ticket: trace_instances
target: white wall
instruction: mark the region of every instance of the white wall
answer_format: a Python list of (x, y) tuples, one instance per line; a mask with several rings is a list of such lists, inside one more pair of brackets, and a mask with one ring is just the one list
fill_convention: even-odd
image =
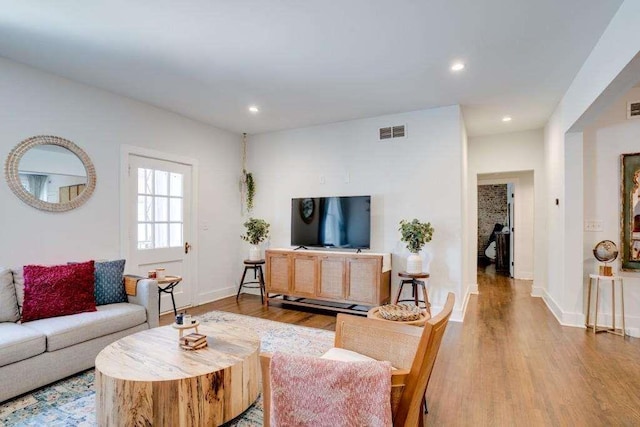
[[(640, 119), (626, 119), (627, 101), (640, 101), (640, 88), (634, 88), (614, 104), (596, 123), (584, 131), (584, 220), (602, 221), (603, 228), (601, 232), (584, 232), (583, 261), (583, 281), (586, 288), (589, 273), (596, 273), (599, 263), (593, 256), (592, 249), (601, 240), (613, 240), (621, 250), (620, 234), (621, 199), (620, 194), (620, 154), (640, 152)], [(620, 270), (620, 259), (612, 264), (615, 274), (623, 277), (625, 288), (625, 297), (626, 325), (636, 337), (640, 335), (640, 272), (624, 272)], [(610, 322), (611, 306), (609, 291), (604, 294), (601, 313), (606, 314), (605, 321)], [(585, 301), (581, 301), (586, 306), (586, 296)]]
[(29, 263), (59, 263), (90, 258), (99, 259), (112, 259), (120, 256), (120, 206), (119, 185), (120, 146), (124, 144), (148, 148), (198, 159), (200, 168), (198, 217), (208, 224), (208, 231), (198, 227), (198, 243), (193, 252), (198, 258), (198, 283), (188, 284), (197, 288), (199, 302), (219, 296), (232, 294), (241, 272), (241, 248), (239, 236), (242, 220), (240, 216), (238, 182), (240, 166), (240, 136), (232, 134), (160, 109), (48, 74), (4, 59), (0, 59), (0, 155), (4, 160), (12, 148), (24, 139), (36, 135), (56, 135), (73, 141), (91, 157), (97, 171), (97, 186), (94, 194), (84, 206), (66, 213), (49, 213), (37, 210), (21, 202), (5, 184), (0, 186), (2, 236), (4, 244), (0, 249), (0, 265), (17, 266)]
[[(582, 327), (584, 323), (583, 296), (585, 289), (583, 281), (583, 245), (582, 220), (584, 215), (583, 194), (583, 135), (580, 131), (567, 133), (582, 117), (593, 114), (589, 109), (604, 97), (612, 97), (611, 91), (620, 89), (623, 85), (614, 85), (615, 81), (633, 61), (640, 48), (640, 40), (637, 36), (637, 24), (640, 20), (640, 2), (633, 0), (625, 0), (576, 76), (545, 127), (545, 164), (548, 199), (546, 206), (547, 214), (547, 260), (548, 266), (546, 288), (541, 290), (547, 304), (562, 324)], [(554, 204), (557, 197), (559, 205)]]
[(469, 156), (468, 137), (463, 119), (461, 121), (461, 145), (462, 149), (461, 164), (461, 179), (462, 185), (460, 193), (461, 201), (462, 219), (462, 262), (463, 279), (462, 286), (462, 295), (464, 299), (462, 310), (463, 316), (466, 311), (466, 307), (471, 293), (476, 287), (476, 278), (470, 265), (476, 264), (475, 257), (470, 257), (470, 251), (466, 249), (475, 243), (475, 240), (470, 229), (469, 219), (470, 215), (469, 208), (470, 203), (468, 195), (469, 175)]
[[(546, 222), (544, 204), (547, 197), (544, 182), (544, 142), (542, 130), (520, 132), (473, 138), (469, 142), (469, 186), (468, 196), (470, 201), (469, 208), (469, 225), (472, 235), (477, 236), (477, 212), (478, 208), (477, 195), (478, 175), (482, 175), (483, 183), (503, 183), (512, 182), (516, 183), (515, 222), (515, 277), (521, 279), (533, 279), (533, 294), (537, 295), (537, 289), (544, 286), (546, 267), (544, 251), (546, 247), (544, 231)], [(471, 244), (468, 248), (469, 255), (475, 260), (470, 266), (475, 277), (477, 267), (475, 254), (477, 245)]]
[[(254, 174), (257, 190), (254, 216), (263, 218), (271, 223), (271, 247), (290, 247), (290, 206), (292, 197), (372, 195), (371, 251), (393, 253), (392, 289), (397, 287), (397, 272), (404, 269), (408, 252), (399, 240), (398, 224), (400, 220), (416, 218), (431, 222), (435, 229), (433, 240), (425, 246), (424, 255), (431, 258), (430, 296), (435, 312), (443, 305), (447, 291), (456, 292), (456, 316), (460, 318), (463, 301), (462, 286), (462, 192), (463, 139), (460, 110), (458, 106), (447, 107), (250, 136), (248, 155), (249, 168)], [(377, 132), (380, 127), (406, 123), (408, 138), (378, 141)]]

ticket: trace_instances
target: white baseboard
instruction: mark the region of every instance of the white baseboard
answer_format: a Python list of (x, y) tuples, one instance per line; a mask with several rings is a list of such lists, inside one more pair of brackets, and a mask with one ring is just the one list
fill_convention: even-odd
[(537, 297), (541, 297), (551, 312), (556, 318), (561, 325), (562, 323), (562, 311), (557, 303), (553, 299), (546, 291), (546, 289), (540, 288), (532, 288), (532, 296)]
[(580, 313), (564, 312), (553, 298), (542, 288), (532, 288), (532, 297), (541, 297), (551, 312), (556, 318), (561, 325), (575, 327), (584, 328), (584, 320), (585, 322), (584, 314)]
[(200, 305), (219, 300), (220, 299), (235, 295), (237, 291), (237, 287), (228, 287), (220, 289), (199, 294), (198, 297), (198, 304)]
[(533, 272), (523, 271), (525, 272), (520, 272), (518, 273), (518, 277), (515, 278), (518, 280), (533, 280)]
[[(626, 315), (625, 318), (625, 330), (627, 335), (638, 338), (640, 337), (640, 317), (636, 316), (630, 316)], [(611, 313), (599, 313), (598, 325), (603, 326), (612, 326), (612, 317)], [(616, 326), (617, 328), (621, 327), (622, 323), (622, 317), (618, 314), (616, 317)]]
[(627, 327), (626, 330), (627, 335), (632, 336), (630, 337), (640, 338), (640, 328), (633, 328)]
[(531, 296), (534, 297), (544, 297), (545, 293), (546, 293), (545, 289), (541, 287), (537, 287), (533, 286), (532, 289)]
[[(553, 298), (547, 293), (545, 289), (533, 287), (531, 296), (536, 297), (541, 297), (551, 312), (556, 318), (561, 325), (580, 328), (585, 328), (585, 314), (573, 312), (563, 312)], [(627, 335), (633, 337), (640, 338), (640, 316), (626, 316), (625, 317), (625, 330)], [(599, 313), (598, 325), (612, 325), (611, 319), (612, 317), (610, 313)], [(616, 318), (616, 325), (621, 326), (622, 320), (619, 314)]]
[(565, 326), (584, 327), (585, 321), (585, 316), (583, 313), (571, 312), (562, 312), (562, 319), (561, 324)]
[(473, 283), (468, 285), (468, 294), (479, 294), (478, 288), (478, 284), (477, 283)]
[(452, 313), (451, 320), (463, 322), (466, 314), (466, 311), (471, 294), (478, 295), (478, 287), (477, 283), (473, 283), (468, 285), (466, 294), (465, 294), (462, 306), (460, 310), (456, 310)]
[[(455, 322), (463, 322), (464, 320), (464, 310), (462, 309), (454, 309), (451, 315), (449, 320)], [(440, 311), (441, 309), (437, 311), (431, 311), (435, 313)]]

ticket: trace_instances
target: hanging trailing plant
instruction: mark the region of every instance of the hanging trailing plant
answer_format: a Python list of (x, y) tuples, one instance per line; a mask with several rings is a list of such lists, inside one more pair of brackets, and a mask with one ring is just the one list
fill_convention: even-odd
[(255, 181), (253, 176), (251, 172), (247, 172), (246, 167), (247, 138), (247, 134), (243, 132), (242, 146), (243, 150), (242, 165), (242, 176), (240, 184), (241, 200), (246, 206), (247, 213), (250, 214), (252, 211), (254, 206), (255, 186)]
[(254, 205), (255, 187), (255, 182), (252, 173), (243, 170), (244, 177), (244, 181), (246, 186), (246, 201), (247, 211), (250, 213), (253, 209)]

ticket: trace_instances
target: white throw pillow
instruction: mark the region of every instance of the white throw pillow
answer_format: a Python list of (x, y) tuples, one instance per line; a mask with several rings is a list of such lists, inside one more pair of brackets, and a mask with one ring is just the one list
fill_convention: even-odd
[(0, 322), (17, 322), (20, 318), (15, 287), (14, 288), (13, 275), (11, 269), (0, 267)]
[[(323, 354), (320, 358), (331, 360), (350, 362), (373, 361), (377, 360), (367, 356), (350, 350), (339, 348), (333, 347)], [(392, 370), (396, 370), (398, 368), (392, 367)]]

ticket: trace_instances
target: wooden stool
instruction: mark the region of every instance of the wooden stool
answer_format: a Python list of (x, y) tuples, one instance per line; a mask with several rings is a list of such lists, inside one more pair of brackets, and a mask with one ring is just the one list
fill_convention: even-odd
[[(595, 274), (590, 274), (588, 293), (588, 301), (586, 322), (585, 326), (589, 329), (593, 329), (594, 334), (600, 332), (607, 332), (622, 336), (626, 335), (625, 327), (624, 304), (624, 294), (623, 281), (622, 277), (616, 276), (603, 276)], [(610, 327), (598, 326), (598, 315), (599, 295), (600, 281), (611, 281), (612, 320), (612, 326)], [(622, 323), (622, 329), (616, 329), (616, 317), (615, 286), (616, 280), (620, 282), (621, 305)], [(591, 295), (594, 278), (595, 280), (595, 297), (594, 320), (593, 324), (590, 324), (591, 304)]]
[[(261, 300), (264, 305), (264, 298), (265, 284), (263, 272), (262, 267), (265, 263), (264, 259), (259, 260), (244, 260), (244, 272), (243, 272), (236, 298), (237, 301), (238, 299), (243, 287), (253, 289), (260, 289)], [(245, 278), (248, 270), (253, 270), (254, 276), (254, 280), (252, 281), (245, 282)], [(249, 284), (257, 284), (257, 286), (246, 286)]]
[[(418, 273), (410, 273), (403, 271), (398, 273), (399, 277), (402, 278), (395, 301), (395, 304), (406, 301), (410, 301), (414, 302), (416, 306), (420, 307), (420, 303), (423, 303), (427, 313), (431, 316), (430, 306), (431, 306), (428, 298), (428, 294), (426, 288), (425, 280), (417, 280), (420, 279), (427, 279), (430, 277), (429, 273), (424, 272)], [(412, 284), (412, 299), (400, 299), (404, 284)], [(418, 296), (418, 286), (422, 287), (423, 300), (420, 300)]]

